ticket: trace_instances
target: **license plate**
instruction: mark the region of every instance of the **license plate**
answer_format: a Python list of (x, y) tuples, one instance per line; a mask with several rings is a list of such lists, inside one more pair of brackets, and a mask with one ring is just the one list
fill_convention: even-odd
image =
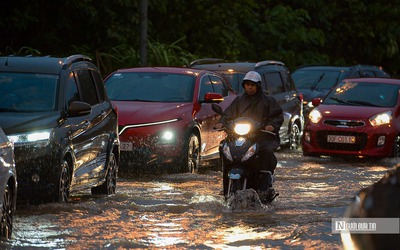
[(332, 135), (328, 135), (327, 138), (327, 142), (332, 143), (340, 143), (351, 144), (355, 144), (356, 141), (355, 136), (348, 136)]
[(132, 151), (133, 149), (133, 143), (131, 142), (121, 142), (120, 145), (120, 150), (123, 151)]

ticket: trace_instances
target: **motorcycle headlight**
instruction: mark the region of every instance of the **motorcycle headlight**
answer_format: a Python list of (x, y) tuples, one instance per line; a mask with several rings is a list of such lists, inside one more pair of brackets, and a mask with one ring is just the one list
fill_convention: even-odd
[(236, 134), (241, 135), (247, 135), (245, 134), (249, 133), (250, 129), (251, 129), (251, 125), (247, 123), (237, 123), (239, 124), (235, 124), (234, 130)]
[(369, 120), (372, 126), (376, 126), (385, 125), (390, 123), (392, 119), (392, 112), (390, 111), (386, 111), (388, 112), (385, 112), (372, 116)]
[(11, 142), (13, 142), (15, 146), (29, 146), (44, 147), (48, 145), (50, 141), (51, 137), (51, 129), (47, 130), (37, 131), (25, 133), (9, 135), (8, 138)]
[(255, 144), (253, 144), (248, 150), (245, 155), (241, 160), (242, 162), (246, 161), (255, 154), (257, 149), (257, 145)]

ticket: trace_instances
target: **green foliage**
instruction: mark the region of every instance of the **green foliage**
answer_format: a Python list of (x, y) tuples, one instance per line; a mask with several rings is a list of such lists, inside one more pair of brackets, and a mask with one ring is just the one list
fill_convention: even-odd
[[(166, 1), (148, 0), (148, 37), (152, 38), (148, 45), (148, 64), (154, 66), (161, 65), (182, 66), (195, 59), (206, 57), (221, 58), (235, 60), (258, 61), (272, 59), (281, 60), (292, 70), (303, 64), (316, 64), (349, 65), (358, 63), (380, 65), (393, 74), (397, 74), (397, 67), (400, 63), (399, 48), (400, 35), (399, 6), (397, 0), (381, 1), (343, 0), (324, 1), (312, 0), (238, 0), (234, 1), (222, 0), (170, 0)], [(100, 67), (104, 75), (118, 68), (139, 66), (140, 10), (140, 1), (120, 0), (71, 0), (57, 1), (37, 0), (29, 2), (21, 0), (5, 0), (0, 3), (0, 28), (2, 35), (0, 42), (0, 54), (36, 54), (66, 56), (75, 53), (87, 54), (93, 58)]]

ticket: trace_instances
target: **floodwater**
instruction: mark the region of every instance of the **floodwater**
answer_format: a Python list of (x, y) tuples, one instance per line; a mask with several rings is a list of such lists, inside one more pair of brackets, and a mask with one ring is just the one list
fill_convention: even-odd
[(301, 152), (290, 152), (281, 151), (276, 153), (279, 163), (276, 172), (276, 189), (280, 194), (272, 204), (256, 209), (230, 209), (219, 194), (222, 181), (221, 172), (214, 169), (206, 169), (197, 174), (173, 174), (135, 178), (118, 177), (117, 194), (108, 197), (100, 196), (94, 197), (88, 192), (74, 195), (71, 202), (67, 204), (51, 203), (18, 207), (14, 222), (13, 238), (9, 241), (0, 243), (0, 249), (229, 249), (344, 249), (339, 234), (332, 234), (331, 219), (342, 217), (351, 200), (360, 189), (368, 186), (380, 179), (387, 170), (397, 164), (397, 159), (387, 159), (376, 161), (302, 157)]

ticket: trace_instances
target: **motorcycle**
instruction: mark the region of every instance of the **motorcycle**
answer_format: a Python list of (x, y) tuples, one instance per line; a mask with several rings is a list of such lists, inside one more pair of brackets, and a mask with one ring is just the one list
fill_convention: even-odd
[[(271, 202), (279, 195), (272, 186), (274, 180), (274, 176), (270, 171), (262, 170), (258, 170), (259, 159), (258, 154), (259, 146), (256, 140), (257, 136), (261, 133), (268, 133), (275, 136), (273, 132), (262, 130), (261, 123), (255, 121), (249, 118), (241, 117), (232, 121), (226, 122), (220, 130), (224, 130), (228, 136), (220, 143), (220, 156), (223, 172), (223, 191), (226, 201), (236, 194), (240, 190), (252, 189), (256, 191), (261, 202), (265, 204)], [(212, 104), (213, 111), (222, 116), (223, 114), (222, 108), (216, 104)]]

